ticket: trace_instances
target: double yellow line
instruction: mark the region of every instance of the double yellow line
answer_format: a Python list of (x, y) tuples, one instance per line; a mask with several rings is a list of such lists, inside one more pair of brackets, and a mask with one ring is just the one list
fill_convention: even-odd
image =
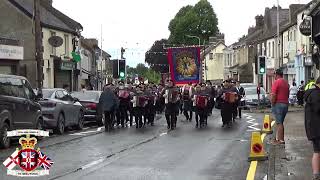
[[(246, 180), (254, 180), (255, 178), (256, 171), (258, 163), (258, 161), (252, 161), (250, 164), (250, 165), (247, 175)], [(264, 132), (261, 136), (262, 143), (263, 141), (264, 143), (264, 140), (267, 134), (265, 133)], [(275, 122), (274, 120), (271, 124), (272, 128), (274, 126)]]

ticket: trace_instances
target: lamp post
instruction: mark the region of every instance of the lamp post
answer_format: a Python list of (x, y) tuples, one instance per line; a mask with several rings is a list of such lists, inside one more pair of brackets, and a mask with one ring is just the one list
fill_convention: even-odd
[[(197, 36), (190, 35), (186, 35), (186, 37), (193, 38), (197, 38), (198, 40), (198, 44), (200, 48), (201, 46), (201, 38)], [(200, 73), (201, 71), (200, 75), (201, 73), (200, 80), (201, 82), (203, 78), (203, 76), (202, 78), (203, 72), (202, 62), (200, 61), (201, 62), (200, 65)], [(205, 57), (204, 59), (205, 63), (206, 63)], [(201, 57), (200, 58), (201, 60)], [(206, 72), (206, 69), (205, 70)], [(206, 77), (207, 79), (207, 76)]]
[(282, 65), (283, 63), (281, 58), (280, 57), (280, 36), (279, 38), (280, 34), (280, 27), (279, 12), (279, 0), (277, 0), (277, 49), (276, 47), (277, 51), (277, 60), (279, 64), (279, 68), (283, 66)]

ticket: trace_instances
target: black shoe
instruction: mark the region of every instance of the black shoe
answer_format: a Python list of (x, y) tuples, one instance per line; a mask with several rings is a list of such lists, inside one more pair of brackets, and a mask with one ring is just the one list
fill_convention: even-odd
[(195, 128), (198, 128), (198, 124), (196, 124)]
[(167, 129), (170, 129), (170, 126), (167, 126)]
[(227, 125), (223, 124), (222, 127), (223, 128)]

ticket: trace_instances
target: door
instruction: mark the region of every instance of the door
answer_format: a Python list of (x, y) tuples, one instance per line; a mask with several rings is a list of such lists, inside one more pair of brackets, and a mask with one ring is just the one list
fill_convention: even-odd
[(40, 112), (40, 108), (37, 102), (36, 101), (36, 97), (33, 90), (32, 90), (31, 86), (28, 81), (23, 79), (22, 81), (23, 85), (24, 91), (26, 95), (28, 103), (28, 113), (27, 111), (28, 116), (32, 119), (32, 127), (29, 128), (36, 128), (37, 124), (38, 117), (37, 117)]
[(13, 124), (17, 129), (21, 129), (28, 128), (32, 127), (33, 121), (34, 121), (32, 116), (31, 118), (29, 111), (30, 111), (30, 106), (24, 90), (22, 80), (20, 79), (12, 78), (8, 78), (9, 83), (11, 87), (12, 95), (14, 103), (14, 108), (12, 113), (14, 118), (13, 120)]
[(69, 113), (71, 117), (71, 123), (73, 124), (77, 124), (80, 110), (81, 104), (79, 102), (75, 102), (73, 97), (65, 90), (63, 90), (64, 100), (66, 100), (68, 108), (69, 109), (70, 109)]

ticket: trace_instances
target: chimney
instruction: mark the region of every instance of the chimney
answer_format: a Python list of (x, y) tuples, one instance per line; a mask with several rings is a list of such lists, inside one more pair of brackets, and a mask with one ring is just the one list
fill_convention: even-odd
[(305, 6), (305, 4), (292, 4), (290, 5), (289, 6), (289, 22), (295, 22), (297, 19), (297, 11), (301, 8)]
[(255, 31), (255, 27), (249, 27), (248, 30), (248, 35), (254, 32)]
[(213, 37), (209, 37), (209, 44), (215, 44), (219, 42), (225, 43), (225, 35), (223, 33), (219, 33), (217, 34)]
[(262, 15), (258, 15), (255, 17), (256, 21), (256, 28), (260, 29), (261, 28), (264, 26), (264, 17)]

